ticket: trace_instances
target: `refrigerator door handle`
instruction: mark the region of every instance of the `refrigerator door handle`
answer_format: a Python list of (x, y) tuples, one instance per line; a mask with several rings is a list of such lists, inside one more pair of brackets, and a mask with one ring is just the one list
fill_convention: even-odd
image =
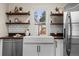
[[(68, 22), (67, 22), (66, 26), (67, 24), (66, 33), (67, 31), (66, 36), (67, 40), (66, 47), (66, 51), (68, 56), (70, 56), (71, 50), (71, 44), (72, 32), (72, 27), (71, 18), (70, 11), (67, 15), (67, 21), (70, 21)], [(67, 29), (71, 28), (70, 29), (70, 30)], [(69, 33), (69, 35), (67, 34)], [(69, 26), (69, 27), (68, 28), (68, 26)], [(69, 31), (70, 31), (71, 32), (69, 32)]]
[(64, 37), (65, 39), (66, 30), (64, 27)]

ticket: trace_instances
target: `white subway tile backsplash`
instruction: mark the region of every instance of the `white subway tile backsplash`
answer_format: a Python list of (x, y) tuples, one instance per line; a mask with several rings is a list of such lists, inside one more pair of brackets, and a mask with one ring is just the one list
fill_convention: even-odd
[(63, 23), (63, 17), (61, 16), (52, 16), (51, 18), (53, 23)]
[(63, 26), (61, 25), (51, 25), (50, 28), (50, 33), (62, 33), (63, 31)]
[(24, 25), (20, 24), (22, 25), (18, 24), (20, 25), (16, 24), (18, 25), (9, 25), (8, 29), (9, 31), (9, 33), (15, 33), (19, 32), (20, 34), (20, 32), (24, 33), (27, 28), (29, 28), (29, 25)]

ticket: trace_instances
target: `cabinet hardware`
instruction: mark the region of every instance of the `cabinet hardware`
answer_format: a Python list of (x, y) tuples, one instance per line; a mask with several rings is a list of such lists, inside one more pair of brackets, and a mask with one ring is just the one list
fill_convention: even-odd
[(37, 46), (37, 52), (40, 52), (40, 46)]
[(57, 49), (57, 41), (55, 41), (56, 47)]
[(37, 53), (38, 51), (38, 45), (37, 47)]
[(40, 52), (40, 46), (38, 46), (38, 52)]

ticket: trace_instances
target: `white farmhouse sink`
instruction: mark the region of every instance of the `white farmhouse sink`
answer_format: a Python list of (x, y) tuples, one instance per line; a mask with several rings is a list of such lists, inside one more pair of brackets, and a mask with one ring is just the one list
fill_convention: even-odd
[(54, 43), (54, 38), (51, 36), (26, 36), (23, 38), (23, 42), (26, 43)]

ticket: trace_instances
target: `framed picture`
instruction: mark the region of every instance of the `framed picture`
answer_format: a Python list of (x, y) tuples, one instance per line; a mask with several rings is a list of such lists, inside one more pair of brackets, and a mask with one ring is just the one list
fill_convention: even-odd
[(40, 9), (35, 10), (34, 15), (35, 24), (45, 24), (46, 20), (46, 13), (44, 9), (38, 8)]
[(46, 35), (46, 25), (39, 25), (38, 28), (38, 33), (39, 37), (41, 35)]

